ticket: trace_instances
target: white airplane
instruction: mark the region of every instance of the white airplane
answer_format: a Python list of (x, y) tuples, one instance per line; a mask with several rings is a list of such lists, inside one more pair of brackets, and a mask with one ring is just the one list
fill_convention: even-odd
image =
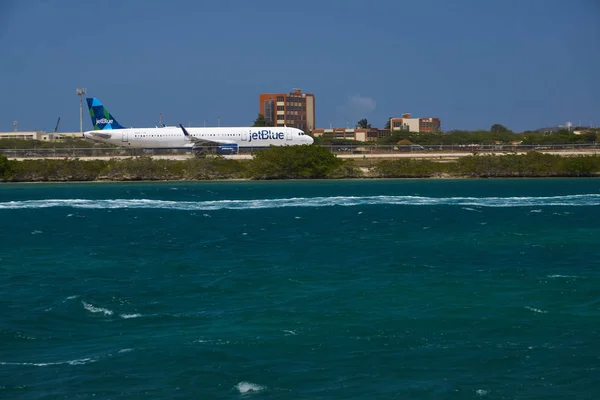
[(96, 141), (104, 142), (123, 147), (135, 148), (190, 149), (199, 153), (203, 153), (209, 148), (216, 148), (217, 154), (237, 154), (240, 148), (255, 148), (275, 146), (302, 145), (309, 145), (314, 142), (313, 138), (306, 134), (302, 130), (288, 127), (251, 127), (187, 128), (180, 124), (179, 127), (131, 128), (124, 128), (104, 107), (97, 98), (87, 98), (88, 105), (94, 130), (84, 132), (84, 137)]

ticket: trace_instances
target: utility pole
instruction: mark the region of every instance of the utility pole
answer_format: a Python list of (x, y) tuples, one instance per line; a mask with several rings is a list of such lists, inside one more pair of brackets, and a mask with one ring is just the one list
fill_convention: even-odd
[(82, 120), (83, 120), (82, 116), (82, 112), (83, 108), (82, 103), (83, 95), (86, 94), (86, 89), (84, 88), (78, 88), (76, 89), (76, 93), (80, 98), (80, 133), (83, 138), (83, 125)]
[(18, 130), (18, 122), (16, 119), (13, 123), (14, 132), (17, 132)]
[(163, 114), (161, 111), (159, 114), (159, 127), (163, 127)]

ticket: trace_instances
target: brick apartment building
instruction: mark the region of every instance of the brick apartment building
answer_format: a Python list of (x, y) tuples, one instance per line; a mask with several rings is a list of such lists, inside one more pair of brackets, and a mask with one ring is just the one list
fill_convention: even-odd
[(263, 115), (268, 124), (275, 126), (285, 126), (297, 128), (309, 133), (315, 128), (315, 98), (313, 94), (302, 93), (301, 89), (293, 89), (292, 93), (263, 93), (259, 95), (259, 113)]

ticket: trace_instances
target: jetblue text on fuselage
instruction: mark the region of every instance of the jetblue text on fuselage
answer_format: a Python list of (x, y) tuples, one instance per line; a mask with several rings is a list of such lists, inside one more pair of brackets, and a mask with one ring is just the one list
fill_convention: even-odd
[(113, 122), (113, 120), (111, 119), (101, 118), (103, 119), (96, 119), (96, 124), (112, 124)]
[(270, 140), (268, 139), (283, 140), (284, 138), (284, 132), (273, 132), (270, 130), (261, 130), (263, 131), (251, 132), (249, 136), (249, 141), (256, 140)]

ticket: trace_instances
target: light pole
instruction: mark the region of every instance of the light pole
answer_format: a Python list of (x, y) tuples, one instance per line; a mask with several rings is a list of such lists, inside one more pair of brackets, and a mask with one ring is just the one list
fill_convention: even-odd
[(80, 133), (83, 138), (82, 114), (82, 98), (85, 93), (86, 95), (86, 89), (84, 88), (78, 88), (76, 89), (76, 93), (80, 98)]

